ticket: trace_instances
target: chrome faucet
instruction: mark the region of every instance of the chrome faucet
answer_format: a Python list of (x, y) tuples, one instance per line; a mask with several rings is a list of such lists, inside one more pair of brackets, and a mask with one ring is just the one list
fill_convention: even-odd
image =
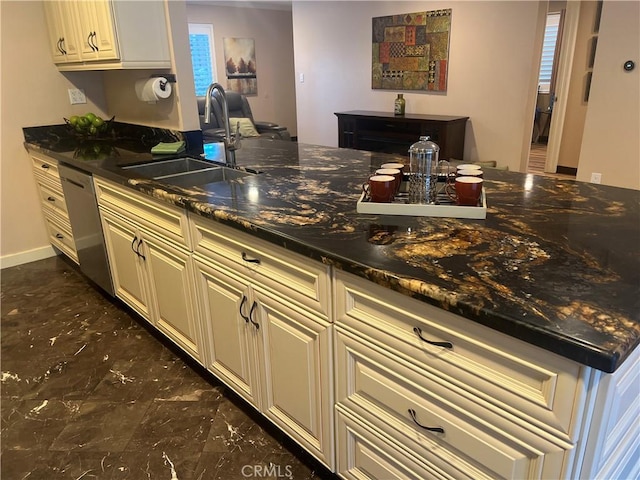
[(214, 90), (218, 90), (222, 101), (225, 134), (223, 138), (223, 142), (225, 147), (226, 163), (235, 167), (236, 163), (235, 151), (239, 149), (241, 136), (238, 127), (236, 130), (236, 134), (231, 134), (230, 120), (229, 116), (228, 105), (224, 88), (218, 83), (214, 82), (208, 87), (205, 99), (204, 123), (210, 123), (212, 95)]

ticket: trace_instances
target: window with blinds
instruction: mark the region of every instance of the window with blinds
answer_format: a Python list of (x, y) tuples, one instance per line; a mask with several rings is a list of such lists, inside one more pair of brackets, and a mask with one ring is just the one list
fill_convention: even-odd
[(213, 26), (210, 24), (189, 24), (189, 37), (196, 96), (205, 96), (208, 86), (216, 80), (215, 69), (215, 62), (213, 36)]
[(555, 13), (549, 13), (547, 17), (539, 76), (539, 93), (549, 93), (552, 75), (555, 51), (561, 14), (559, 12)]

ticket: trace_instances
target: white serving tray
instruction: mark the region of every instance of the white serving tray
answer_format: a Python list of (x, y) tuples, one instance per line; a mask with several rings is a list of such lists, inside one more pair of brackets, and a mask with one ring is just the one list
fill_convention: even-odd
[(362, 193), (357, 203), (357, 213), (393, 215), (416, 216), (443, 217), (454, 218), (479, 219), (486, 219), (487, 207), (485, 190), (483, 187), (479, 206), (461, 206), (449, 204), (413, 204), (407, 203), (407, 196), (401, 194), (394, 202), (388, 203), (376, 203), (365, 199), (365, 192)]

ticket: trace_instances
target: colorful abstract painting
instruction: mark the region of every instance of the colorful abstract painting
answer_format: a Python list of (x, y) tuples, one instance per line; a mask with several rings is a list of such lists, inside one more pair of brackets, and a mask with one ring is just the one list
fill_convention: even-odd
[(448, 62), (451, 19), (451, 9), (429, 11), (372, 18), (372, 89), (447, 91)]
[(227, 80), (227, 90), (244, 94), (257, 94), (257, 71), (254, 39), (244, 38), (223, 38), (223, 42), (225, 59), (225, 68)]

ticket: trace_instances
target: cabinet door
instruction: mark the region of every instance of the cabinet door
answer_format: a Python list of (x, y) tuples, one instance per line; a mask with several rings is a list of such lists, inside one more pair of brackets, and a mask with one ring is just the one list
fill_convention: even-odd
[(257, 292), (254, 288), (254, 297), (260, 307), (249, 320), (257, 322), (256, 328), (261, 332), (260, 354), (261, 378), (264, 378), (262, 410), (265, 415), (287, 432), (317, 458), (333, 469), (332, 439), (333, 435), (333, 383), (331, 373), (330, 323), (313, 316), (294, 306), (289, 307), (284, 299)]
[(76, 33), (73, 13), (68, 2), (52, 1), (43, 2), (49, 33), (50, 45), (54, 62), (55, 63), (75, 62), (80, 60), (80, 56), (76, 37)]
[(119, 53), (114, 18), (112, 13), (110, 0), (96, 0), (92, 2), (93, 6), (94, 18), (95, 25), (94, 30), (96, 34), (94, 38), (94, 43), (98, 50), (97, 55), (97, 59), (119, 59)]
[(249, 320), (251, 309), (250, 290), (247, 284), (223, 269), (196, 260), (196, 295), (198, 299), (200, 321), (208, 342), (207, 349), (206, 367), (221, 379), (237, 393), (254, 405), (258, 405), (257, 391), (258, 387), (257, 373), (255, 366), (256, 330)]
[(77, 22), (79, 35), (81, 39), (81, 54), (83, 60), (92, 60), (115, 59), (119, 58), (116, 40), (116, 36), (110, 4), (109, 0), (77, 1)]
[(145, 233), (141, 251), (143, 252), (149, 278), (151, 297), (156, 314), (155, 325), (197, 360), (201, 360), (200, 343), (200, 337), (194, 312), (194, 303), (190, 285), (192, 274), (190, 267), (190, 256), (188, 252), (178, 249), (163, 241)]
[(104, 236), (115, 290), (118, 297), (147, 320), (151, 322), (151, 314), (148, 302), (147, 286), (145, 281), (144, 268), (142, 257), (138, 253), (141, 239), (135, 227), (128, 222), (102, 209), (101, 214)]

